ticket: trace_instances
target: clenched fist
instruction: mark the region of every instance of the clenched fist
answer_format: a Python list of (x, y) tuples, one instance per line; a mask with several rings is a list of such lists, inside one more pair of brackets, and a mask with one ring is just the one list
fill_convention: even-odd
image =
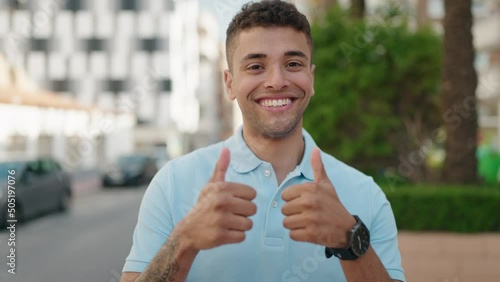
[(245, 232), (251, 229), (253, 225), (252, 221), (248, 218), (256, 213), (257, 206), (251, 201), (256, 197), (256, 191), (251, 187), (244, 184), (229, 182), (225, 182), (225, 177), (230, 161), (230, 151), (223, 147), (212, 176), (209, 181), (201, 191), (196, 204), (188, 214), (179, 223), (175, 228), (178, 234), (182, 236), (183, 240), (187, 240), (192, 247), (197, 250), (210, 249), (221, 245), (242, 242), (245, 238)]
[(316, 148), (312, 150), (311, 160), (311, 164), (314, 174), (314, 182), (298, 184), (289, 187), (283, 191), (282, 196), (285, 203), (282, 208), (282, 212), (285, 216), (283, 225), (290, 230), (290, 236), (293, 240), (313, 243), (325, 246), (337, 248), (341, 248), (346, 246), (348, 242), (347, 233), (356, 224), (356, 220), (345, 208), (341, 202), (336, 192), (335, 188), (328, 177), (324, 168), (321, 158), (320, 150)]

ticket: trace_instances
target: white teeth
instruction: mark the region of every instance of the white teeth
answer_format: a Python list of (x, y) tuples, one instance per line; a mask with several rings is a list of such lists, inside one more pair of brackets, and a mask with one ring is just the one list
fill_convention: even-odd
[(267, 107), (279, 107), (287, 105), (291, 103), (292, 101), (292, 100), (288, 98), (286, 99), (272, 99), (274, 100), (268, 99), (264, 99), (260, 101), (260, 105)]

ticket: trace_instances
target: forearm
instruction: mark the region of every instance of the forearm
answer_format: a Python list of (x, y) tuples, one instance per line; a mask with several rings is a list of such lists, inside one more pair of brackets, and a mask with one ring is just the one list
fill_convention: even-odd
[(192, 249), (190, 245), (181, 239), (176, 233), (172, 232), (172, 233), (167, 240), (162, 246), (143, 273), (139, 276), (136, 282), (185, 281), (193, 262), (198, 252), (197, 250)]
[(340, 260), (344, 273), (346, 277), (347, 281), (352, 282), (365, 281), (378, 282), (382, 282), (393, 281), (389, 276), (385, 268), (376, 254), (371, 247), (370, 247), (365, 255), (355, 260), (350, 261), (348, 260)]

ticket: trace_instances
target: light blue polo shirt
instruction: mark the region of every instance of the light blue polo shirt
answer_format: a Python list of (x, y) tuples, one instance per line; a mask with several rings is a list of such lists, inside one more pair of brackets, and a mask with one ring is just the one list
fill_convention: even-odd
[[(200, 281), (215, 282), (230, 281), (240, 282), (285, 281), (289, 282), (308, 281), (346, 281), (344, 274), (338, 259), (334, 257), (326, 259), (323, 246), (290, 240), (288, 229), (284, 228), (281, 208), (284, 202), (281, 198), (282, 191), (293, 184), (313, 181), (313, 173), (310, 163), (311, 150), (317, 145), (304, 129), (305, 153), (301, 162), (286, 178), (279, 187), (271, 164), (258, 159), (250, 150), (243, 139), (241, 127), (237, 133), (226, 141), (198, 150), (169, 162), (159, 171), (150, 184), (143, 198), (136, 227), (133, 236), (133, 245), (122, 271), (143, 272), (175, 226), (196, 203), (199, 193), (211, 176), (222, 147), (227, 147), (231, 154), (231, 161), (226, 176), (226, 181), (244, 183), (256, 189), (257, 195), (253, 201), (257, 206), (257, 213), (251, 217), (254, 227), (246, 233), (246, 240), (238, 244), (230, 244), (199, 252), (188, 275), (187, 281)], [(322, 153), (322, 161), (342, 203), (351, 214), (358, 215), (371, 232), (371, 245), (392, 278), (405, 281), (397, 240), (397, 229), (391, 207), (384, 194), (371, 177), (367, 176), (327, 154)]]

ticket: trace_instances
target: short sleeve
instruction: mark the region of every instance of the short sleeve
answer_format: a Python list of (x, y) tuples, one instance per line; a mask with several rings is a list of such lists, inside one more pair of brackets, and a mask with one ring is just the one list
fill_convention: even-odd
[(169, 200), (169, 193), (171, 186), (170, 166), (168, 164), (161, 169), (153, 179), (147, 189), (142, 200), (139, 212), (138, 219), (133, 235), (133, 243), (129, 254), (126, 260), (123, 268), (123, 272), (143, 272), (147, 266), (167, 239), (173, 229), (173, 223), (171, 210)]
[(371, 226), (368, 227), (370, 231), (371, 246), (374, 250), (385, 267), (390, 277), (395, 280), (406, 281), (401, 262), (401, 257), (398, 246), (397, 228), (393, 212), (390, 204), (385, 195), (378, 185), (372, 180), (370, 182), (372, 194), (372, 217), (373, 215)]

